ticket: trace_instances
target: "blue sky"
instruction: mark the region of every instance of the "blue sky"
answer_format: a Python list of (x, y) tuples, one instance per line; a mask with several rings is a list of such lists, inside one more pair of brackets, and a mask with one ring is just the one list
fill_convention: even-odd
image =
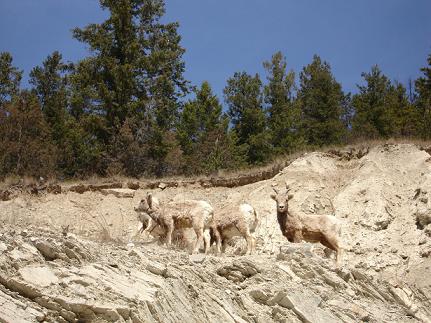
[[(163, 21), (179, 21), (182, 44), (187, 51), (184, 57), (186, 62), (186, 77), (195, 85), (207, 79), (220, 97), (227, 80), (236, 71), (258, 72), (265, 78), (262, 62), (269, 59), (273, 53), (279, 50), (286, 56), (289, 68), (298, 73), (312, 58), (313, 54), (318, 54), (330, 63), (334, 74), (345, 90), (355, 92), (357, 83), (361, 82), (361, 73), (369, 70), (373, 64), (379, 64), (385, 74), (403, 83), (418, 76), (420, 67), (425, 65), (427, 55), (431, 53), (431, 0), (220, 0), (166, 0), (167, 13)], [(71, 37), (71, 28), (84, 26), (89, 23), (102, 21), (106, 15), (100, 8), (97, 0), (0, 0), (0, 51), (8, 51), (13, 54), (15, 64), (28, 74), (33, 67), (40, 64), (44, 58), (55, 50), (59, 50), (67, 61), (76, 61), (88, 54), (85, 47)]]

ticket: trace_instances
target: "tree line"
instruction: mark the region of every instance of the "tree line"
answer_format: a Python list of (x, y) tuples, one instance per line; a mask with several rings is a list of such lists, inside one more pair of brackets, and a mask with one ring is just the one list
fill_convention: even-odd
[(347, 143), (353, 140), (401, 137), (431, 139), (431, 55), (429, 55), (421, 77), (406, 86), (390, 79), (376, 66), (363, 73), (357, 94), (345, 93), (332, 73), (330, 64), (317, 56), (297, 74), (288, 68), (285, 56), (279, 51), (262, 64), (266, 72), (264, 79), (258, 74), (252, 75), (244, 71), (235, 73), (228, 80), (223, 92), (225, 109), (207, 81), (195, 87), (184, 78), (185, 66), (178, 23), (161, 23), (165, 8), (163, 0), (100, 0), (101, 8), (111, 13), (105, 22), (73, 29), (73, 37), (89, 47), (89, 56), (77, 62), (65, 62), (59, 52), (52, 53), (38, 66), (32, 69), (28, 88), (21, 88), (23, 72), (13, 65), (11, 53), (0, 53), (0, 178), (8, 175), (29, 176), (84, 177), (94, 175), (107, 176), (121, 174), (134, 177), (149, 176), (212, 174), (223, 169), (235, 170), (251, 165), (265, 164), (278, 156), (305, 148)]

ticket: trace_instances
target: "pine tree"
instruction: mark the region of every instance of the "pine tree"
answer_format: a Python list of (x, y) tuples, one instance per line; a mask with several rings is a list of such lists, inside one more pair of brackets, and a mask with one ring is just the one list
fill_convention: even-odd
[[(62, 55), (58, 52), (54, 52), (52, 55), (48, 56), (41, 66), (35, 67), (30, 74), (30, 82), (33, 86), (33, 90), (39, 100), (44, 116), (50, 127), (53, 141), (56, 145), (57, 157), (57, 170), (67, 176), (74, 176), (90, 172), (103, 173), (103, 171), (97, 167), (102, 157), (102, 146), (99, 140), (94, 136), (96, 128), (89, 124), (97, 125), (97, 121), (100, 117), (90, 115), (79, 120), (72, 117), (69, 113), (70, 82), (69, 78), (69, 74), (73, 69), (73, 65), (62, 62)], [(87, 128), (87, 132), (83, 127)]]
[(271, 158), (272, 152), (270, 141), (270, 136), (267, 130), (265, 113), (263, 109), (263, 103), (262, 84), (259, 75), (252, 76), (244, 72), (240, 73), (235, 73), (234, 76), (227, 81), (227, 85), (224, 90), (225, 100), (228, 106), (228, 115), (231, 119), (233, 125), (233, 129), (237, 135), (239, 145), (244, 145), (247, 150), (247, 162), (251, 164), (261, 163)]
[(346, 128), (343, 122), (346, 98), (342, 90), (341, 85), (337, 82), (332, 74), (330, 66), (327, 62), (322, 61), (320, 57), (315, 55), (311, 64), (303, 68), (300, 74), (300, 87), (298, 93), (298, 98), (302, 116), (301, 129), (307, 144), (320, 146), (340, 143), (345, 139), (346, 133)]
[(35, 67), (30, 73), (30, 79), (29, 83), (34, 86), (34, 90), (39, 99), (43, 111), (48, 121), (52, 126), (58, 124), (63, 123), (67, 110), (68, 100), (66, 86), (67, 86), (66, 75), (70, 68), (71, 67), (62, 62), (62, 55), (56, 50), (52, 55), (48, 56), (41, 66)]
[(299, 128), (299, 110), (297, 105), (294, 100), (295, 73), (292, 71), (287, 72), (287, 63), (281, 52), (277, 52), (272, 56), (271, 61), (264, 62), (263, 66), (266, 70), (268, 74), (268, 83), (264, 89), (264, 100), (268, 107), (268, 126), (271, 133), (271, 142), (273, 146), (278, 153), (285, 152), (291, 152), (300, 147), (302, 143), (301, 137), (298, 132)]
[(413, 136), (417, 133), (416, 124), (418, 116), (413, 106), (410, 104), (405, 87), (399, 83), (394, 85), (381, 71), (378, 66), (373, 66), (370, 73), (363, 73), (362, 76), (367, 84), (358, 86), (360, 92), (353, 96), (352, 104), (355, 112), (352, 122), (352, 131), (354, 137), (370, 138), (387, 138), (393, 136), (397, 137), (402, 136)]
[(390, 80), (381, 72), (380, 68), (377, 66), (373, 66), (370, 73), (362, 73), (362, 77), (363, 77), (367, 85), (358, 85), (359, 93), (353, 96), (352, 104), (355, 110), (355, 116), (352, 123), (354, 137), (378, 138), (382, 136), (384, 137), (388, 137), (390, 133), (390, 117), (386, 110), (385, 101), (387, 94), (390, 90), (391, 84)]
[(107, 118), (109, 127), (119, 129), (127, 117), (133, 116), (138, 113), (152, 113), (158, 126), (164, 129), (169, 129), (175, 121), (175, 117), (178, 107), (178, 100), (187, 90), (187, 82), (183, 79), (184, 65), (182, 58), (184, 50), (180, 45), (180, 37), (177, 33), (178, 23), (161, 24), (160, 20), (164, 13), (164, 2), (160, 0), (100, 0), (102, 8), (108, 10), (110, 14), (108, 19), (100, 24), (92, 24), (83, 29), (78, 28), (74, 29), (74, 37), (80, 41), (88, 44), (93, 55), (83, 62), (93, 75), (93, 86)]
[(177, 127), (178, 136), (183, 150), (186, 154), (191, 155), (196, 148), (195, 145), (212, 130), (218, 127), (221, 123), (221, 119), (222, 108), (216, 96), (212, 94), (212, 90), (208, 82), (203, 82), (200, 89), (195, 90), (196, 99), (188, 101), (185, 105), (180, 117), (179, 123)]
[(22, 72), (12, 65), (13, 59), (10, 53), (6, 52), (1, 52), (0, 55), (0, 107), (5, 103), (10, 100), (19, 92), (19, 88), (22, 76)]
[(177, 127), (178, 138), (185, 156), (183, 171), (187, 174), (206, 173), (212, 173), (222, 169), (226, 169), (237, 168), (244, 164), (244, 160), (243, 151), (236, 145), (236, 138), (229, 130), (229, 121), (227, 116), (222, 115), (222, 108), (217, 97), (212, 92), (212, 90), (208, 82), (203, 82), (200, 89), (195, 90), (196, 98), (186, 103), (181, 115), (179, 123)]
[(405, 86), (400, 83), (396, 82), (390, 86), (390, 90), (386, 99), (386, 103), (388, 112), (387, 112), (390, 116), (390, 123), (392, 124), (389, 135), (396, 137), (418, 137), (420, 130), (420, 119), (421, 119), (419, 111), (409, 99), (409, 95)]
[(55, 160), (55, 148), (51, 141), (51, 135), (49, 126), (45, 120), (36, 96), (26, 90), (19, 94), (15, 94), (13, 100), (9, 103), (5, 104), (0, 110), (0, 176), (11, 174), (22, 176), (26, 175), (35, 177), (53, 175)]
[(427, 58), (428, 66), (421, 69), (423, 76), (418, 79), (415, 83), (418, 96), (416, 103), (418, 109), (420, 114), (420, 136), (425, 139), (431, 139), (431, 54)]
[(41, 66), (35, 67), (30, 73), (30, 79), (29, 83), (34, 86), (34, 91), (38, 97), (44, 114), (47, 121), (50, 125), (53, 132), (53, 140), (58, 143), (61, 141), (64, 136), (68, 114), (67, 110), (68, 106), (67, 88), (66, 74), (70, 68), (66, 64), (62, 62), (62, 55), (56, 51), (52, 55), (48, 56)]
[[(162, 23), (161, 19), (165, 12), (163, 0), (100, 0), (101, 8), (109, 11), (109, 18), (101, 24), (91, 24), (83, 29), (77, 28), (73, 31), (75, 38), (89, 45), (92, 55), (79, 63), (72, 78), (72, 86), (77, 93), (72, 95), (71, 103), (73, 114), (78, 116), (94, 110), (98, 115), (103, 115), (106, 121), (106, 126), (99, 129), (104, 143), (108, 148), (109, 153), (116, 150), (111, 147), (126, 120), (131, 119), (135, 125), (141, 125), (147, 133), (145, 139), (149, 141), (138, 145), (147, 147), (147, 157), (152, 160), (151, 164), (154, 172), (160, 176), (172, 169), (171, 152), (178, 153), (178, 144), (175, 138), (175, 127), (181, 106), (180, 99), (188, 92), (188, 85), (183, 76), (185, 66), (182, 57), (184, 50), (180, 44), (181, 37), (177, 33), (178, 23)], [(109, 159), (116, 158), (111, 155)]]

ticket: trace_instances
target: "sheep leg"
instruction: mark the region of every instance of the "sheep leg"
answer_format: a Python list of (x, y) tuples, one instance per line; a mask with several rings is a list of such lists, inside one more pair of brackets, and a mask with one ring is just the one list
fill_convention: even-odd
[(195, 254), (199, 252), (199, 247), (201, 246), (203, 239), (203, 230), (201, 229), (197, 229), (196, 231), (195, 229), (196, 237), (197, 237), (196, 240), (192, 253)]
[(166, 236), (166, 243), (168, 247), (170, 247), (172, 243), (172, 235), (174, 228), (173, 224), (172, 224), (167, 227)]
[(256, 240), (254, 236), (255, 235), (251, 235), (252, 243), (251, 254), (255, 253), (256, 249)]
[(247, 254), (252, 254), (254, 241), (253, 237), (250, 232), (247, 228), (243, 234), (243, 235), (247, 243), (246, 255)]
[(246, 238), (247, 245), (246, 254), (251, 254), (252, 248), (253, 243), (252, 238), (250, 234), (248, 234), (247, 236), (246, 234), (245, 240)]
[(221, 252), (224, 253), (225, 253), (228, 241), (226, 240), (228, 239), (222, 239), (222, 243)]
[(334, 239), (328, 239), (321, 241), (321, 243), (328, 248), (336, 252), (336, 263), (337, 267), (339, 267), (341, 263), (342, 249), (339, 245), (338, 241)]
[(142, 223), (142, 226), (139, 230), (139, 232), (141, 235), (144, 231), (145, 230), (144, 223)]
[(204, 234), (203, 238), (204, 240), (205, 254), (207, 254), (211, 246), (210, 244), (211, 242), (210, 234), (209, 229), (205, 229), (207, 230), (204, 230)]
[(302, 232), (298, 230), (294, 232), (293, 237), (293, 243), (301, 243), (303, 239)]
[(215, 237), (216, 241), (216, 251), (218, 255), (220, 255), (222, 251), (221, 249), (222, 241), (221, 235), (218, 229), (216, 227), (213, 232), (214, 232)]

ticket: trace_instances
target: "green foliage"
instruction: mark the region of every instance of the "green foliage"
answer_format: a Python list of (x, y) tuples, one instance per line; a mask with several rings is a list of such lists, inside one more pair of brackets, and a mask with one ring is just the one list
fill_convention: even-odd
[(12, 66), (13, 59), (10, 53), (6, 52), (1, 52), (0, 55), (0, 107), (5, 103), (10, 100), (15, 95), (19, 92), (19, 88), (22, 76), (22, 71), (19, 71), (16, 67)]
[(63, 124), (66, 117), (68, 101), (67, 100), (67, 91), (66, 89), (67, 83), (65, 75), (70, 67), (62, 62), (62, 56), (57, 50), (53, 54), (47, 57), (42, 66), (35, 67), (30, 73), (30, 79), (29, 83), (34, 86), (34, 90), (39, 99), (43, 112), (51, 126), (55, 126)]
[(212, 173), (222, 169), (232, 169), (237, 168), (244, 164), (244, 150), (237, 146), (237, 139), (233, 133), (229, 131), (229, 121), (227, 116), (222, 115), (222, 108), (217, 98), (212, 92), (211, 88), (208, 82), (203, 82), (201, 88), (195, 91), (196, 98), (186, 103), (177, 126), (177, 131), (178, 137), (185, 159), (183, 170), (186, 174), (207, 173)]
[(195, 91), (196, 96), (196, 100), (191, 100), (185, 104), (184, 108), (181, 114), (180, 120), (177, 127), (178, 135), (183, 151), (187, 154), (193, 154), (193, 150), (195, 150), (194, 144), (199, 142), (211, 131), (220, 126), (221, 118), (222, 108), (216, 96), (212, 94), (212, 90), (208, 82), (203, 82), (200, 89)]
[(52, 175), (55, 163), (55, 147), (51, 141), (51, 135), (49, 127), (43, 116), (37, 97), (29, 92), (25, 91), (20, 94), (16, 94), (11, 102), (6, 104), (0, 108), (0, 176), (12, 174), (21, 176), (26, 175), (38, 177)]
[(319, 56), (315, 55), (311, 64), (303, 68), (300, 74), (300, 87), (298, 93), (298, 103), (300, 107), (302, 115), (302, 120), (301, 129), (304, 137), (308, 145), (315, 146), (320, 146), (341, 143), (345, 138), (347, 132), (343, 119), (346, 109), (346, 98), (342, 90), (341, 85), (337, 82), (332, 74), (330, 66), (327, 62), (323, 62)]
[(272, 56), (271, 61), (264, 62), (263, 65), (268, 74), (268, 83), (264, 88), (264, 100), (268, 107), (268, 126), (271, 133), (271, 142), (277, 154), (295, 151), (303, 145), (303, 140), (299, 132), (300, 110), (294, 99), (295, 81), (295, 73), (292, 71), (287, 72), (287, 63), (281, 52), (277, 52)]
[[(188, 92), (188, 85), (183, 76), (184, 64), (182, 57), (184, 50), (180, 45), (181, 37), (177, 34), (178, 23), (163, 24), (160, 20), (165, 11), (163, 0), (101, 0), (102, 9), (108, 10), (110, 14), (107, 20), (100, 24), (91, 24), (83, 29), (78, 28), (74, 29), (74, 38), (89, 45), (92, 55), (79, 63), (72, 79), (72, 86), (78, 93), (72, 95), (72, 112), (77, 116), (87, 113), (98, 113), (105, 116), (107, 131), (101, 139), (108, 148), (114, 142), (118, 142), (119, 133), (127, 119), (133, 119), (135, 125), (143, 125), (142, 129), (136, 129), (135, 133), (146, 131), (145, 139), (138, 144), (146, 149), (146, 155), (150, 163), (148, 170), (153, 170), (157, 176), (173, 171), (172, 160), (172, 151), (179, 155), (178, 144), (175, 139), (174, 129), (181, 104), (179, 100)], [(115, 149), (109, 151), (108, 161), (117, 158), (112, 153)]]
[(88, 44), (93, 55), (80, 63), (86, 67), (77, 69), (85, 74), (77, 77), (75, 85), (83, 84), (82, 90), (88, 94), (84, 96), (77, 95), (74, 99), (75, 110), (82, 111), (82, 104), (87, 100), (100, 109), (106, 116), (108, 127), (116, 130), (120, 129), (126, 119), (137, 114), (150, 115), (154, 120), (156, 126), (162, 131), (172, 128), (178, 108), (178, 100), (187, 90), (187, 84), (183, 77), (184, 65), (182, 58), (184, 50), (180, 45), (180, 37), (177, 33), (178, 23), (161, 24), (160, 19), (164, 13), (164, 1), (148, 0), (105, 0), (101, 2), (102, 8), (108, 10), (110, 14), (109, 18), (101, 24), (90, 24), (85, 29), (75, 28), (74, 37), (80, 41)]
[(194, 98), (187, 101), (183, 98), (189, 91), (189, 85), (183, 76), (185, 68), (177, 23), (165, 23), (162, 18), (165, 12), (164, 0), (100, 0), (101, 8), (109, 13), (107, 19), (101, 23), (74, 29), (73, 36), (88, 46), (91, 55), (73, 64), (65, 64), (59, 52), (54, 52), (30, 72), (31, 91), (19, 91), (22, 72), (12, 65), (12, 57), (8, 52), (0, 53), (0, 177), (10, 174), (36, 176), (59, 175), (70, 177), (84, 177), (96, 174), (104, 176), (123, 174), (136, 177), (147, 176), (214, 174), (224, 169), (234, 170), (245, 166), (265, 163), (277, 155), (294, 152), (303, 148), (337, 144), (360, 138), (417, 137), (431, 139), (431, 54), (428, 58), (428, 66), (421, 69), (424, 75), (415, 82), (415, 93), (411, 81), (409, 91), (401, 84), (390, 81), (376, 65), (367, 73), (361, 74), (366, 84), (358, 86), (359, 94), (345, 95), (332, 73), (330, 65), (317, 56), (299, 74), (299, 87), (295, 83), (295, 72), (287, 70), (286, 58), (279, 51), (263, 64), (267, 74), (267, 81), (264, 85), (258, 75), (253, 76), (244, 72), (236, 73), (228, 80), (223, 92), (227, 110), (223, 113), (223, 108), (207, 81), (195, 89)]
[(352, 132), (354, 137), (375, 138), (387, 138), (391, 136), (413, 136), (417, 132), (415, 123), (418, 119), (417, 112), (408, 99), (405, 87), (400, 84), (393, 85), (389, 79), (382, 73), (378, 66), (373, 66), (370, 73), (363, 73), (362, 76), (367, 84), (359, 86), (359, 93), (353, 96), (352, 103), (355, 110), (355, 115), (352, 121)]
[(428, 66), (421, 69), (423, 76), (419, 78), (416, 82), (416, 88), (418, 95), (417, 101), (416, 103), (419, 111), (420, 117), (420, 136), (425, 139), (431, 139), (431, 54), (427, 58)]
[(62, 62), (62, 55), (58, 52), (54, 52), (52, 55), (48, 56), (41, 66), (35, 67), (30, 74), (30, 83), (34, 86), (33, 90), (39, 100), (44, 116), (50, 127), (53, 141), (56, 145), (57, 149), (57, 167), (58, 171), (68, 176), (84, 175), (96, 173), (103, 173), (99, 166), (103, 155), (103, 147), (97, 139), (104, 136), (97, 135), (98, 123), (104, 123), (98, 116), (92, 116), (84, 117), (80, 120), (77, 120), (68, 113), (70, 90), (68, 72), (72, 70), (73, 66)]
[(100, 116), (92, 115), (84, 117), (78, 121), (69, 116), (65, 121), (65, 125), (61, 140), (57, 142), (57, 149), (58, 153), (57, 164), (57, 168), (65, 175), (69, 177), (77, 176), (82, 177), (90, 176), (95, 174), (102, 175), (106, 174), (107, 161), (105, 160), (106, 154), (106, 147), (98, 138), (95, 134), (100, 130), (104, 121)]
[(228, 115), (231, 119), (233, 125), (233, 129), (238, 137), (238, 143), (247, 148), (247, 162), (251, 164), (258, 164), (270, 159), (272, 155), (272, 148), (270, 142), (271, 138), (266, 126), (266, 116), (263, 107), (262, 83), (260, 79), (259, 75), (252, 76), (244, 72), (240, 73), (235, 73), (234, 76), (227, 81), (227, 85), (224, 90), (225, 100), (228, 106)]

